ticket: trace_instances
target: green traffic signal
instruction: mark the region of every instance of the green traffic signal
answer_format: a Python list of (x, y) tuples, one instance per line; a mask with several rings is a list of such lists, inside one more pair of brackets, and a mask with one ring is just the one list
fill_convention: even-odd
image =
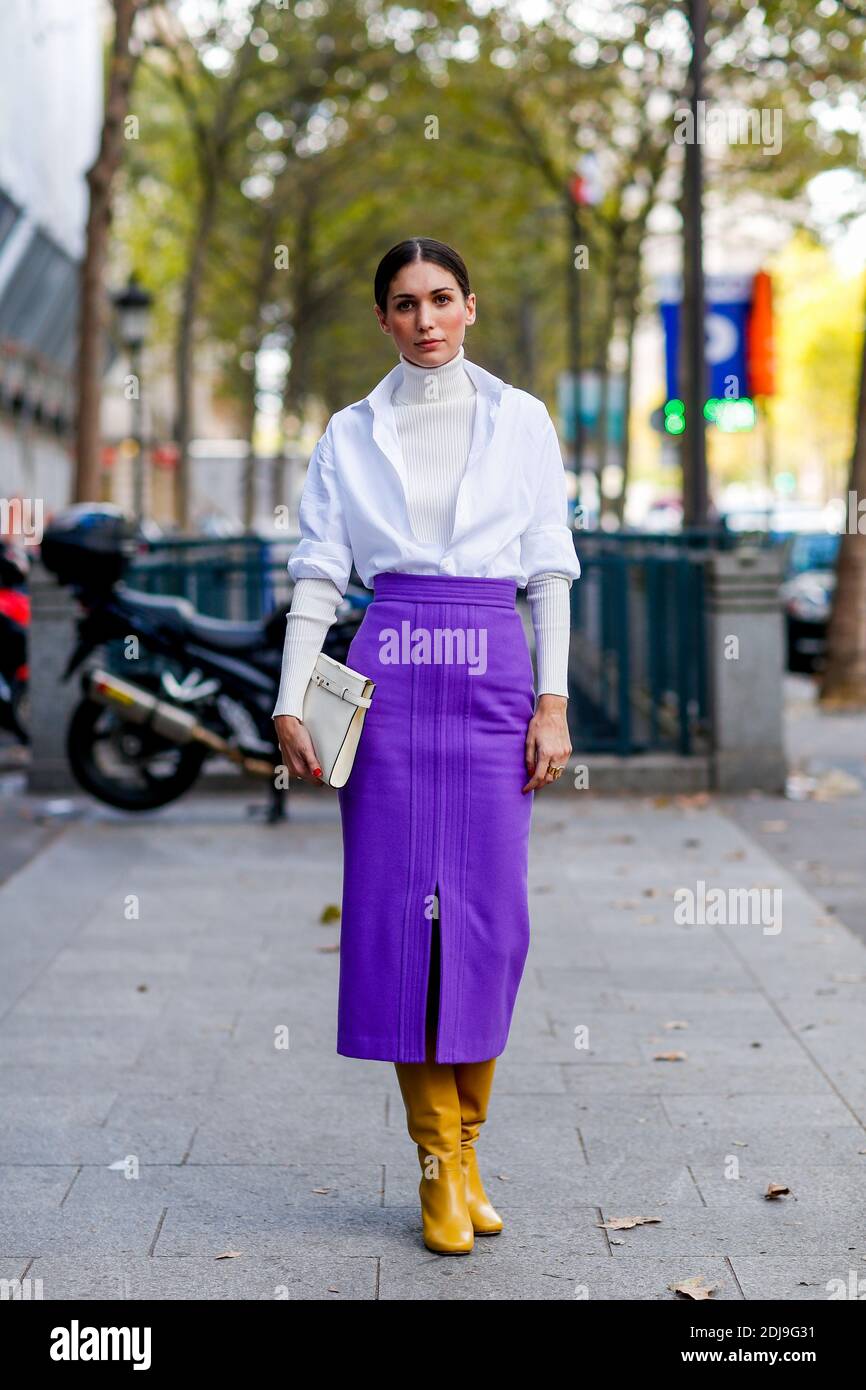
[(753, 400), (748, 397), (740, 397), (720, 400), (716, 402), (717, 409), (714, 418), (716, 424), (720, 431), (728, 433), (751, 431), (755, 426), (757, 421), (757, 413)]
[[(753, 401), (750, 397), (720, 398), (711, 397), (703, 405), (703, 416), (709, 422), (714, 424), (723, 433), (745, 432), (754, 428), (757, 422), (757, 412)], [(682, 400), (675, 398), (665, 402), (663, 409), (663, 429), (671, 435), (681, 435), (686, 429), (686, 417), (685, 406)]]

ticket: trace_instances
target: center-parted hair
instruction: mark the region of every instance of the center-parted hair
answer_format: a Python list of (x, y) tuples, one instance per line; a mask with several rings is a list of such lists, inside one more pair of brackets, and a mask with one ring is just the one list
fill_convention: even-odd
[(438, 264), (453, 275), (465, 299), (472, 293), (467, 269), (464, 260), (456, 250), (446, 244), (431, 238), (417, 237), (401, 241), (387, 251), (379, 263), (375, 274), (374, 285), (375, 301), (384, 314), (388, 313), (387, 297), (392, 280), (405, 265), (418, 261), (426, 261)]

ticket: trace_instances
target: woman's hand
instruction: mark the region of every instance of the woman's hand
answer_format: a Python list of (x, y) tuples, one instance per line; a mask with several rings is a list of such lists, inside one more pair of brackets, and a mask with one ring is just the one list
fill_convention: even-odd
[(539, 696), (537, 708), (528, 726), (525, 747), (526, 766), (530, 779), (522, 789), (525, 794), (548, 785), (559, 778), (547, 775), (549, 767), (565, 767), (572, 751), (566, 720), (567, 697), (546, 693)]
[(324, 786), (321, 771), (309, 732), (297, 717), (290, 715), (279, 715), (273, 719), (282, 756), (290, 776)]

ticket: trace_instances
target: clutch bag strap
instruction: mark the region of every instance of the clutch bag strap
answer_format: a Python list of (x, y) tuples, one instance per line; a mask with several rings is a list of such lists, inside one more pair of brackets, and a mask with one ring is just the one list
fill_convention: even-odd
[(337, 679), (326, 676), (319, 670), (314, 670), (311, 678), (313, 682), (334, 694), (341, 699), (358, 707), (367, 709), (371, 707), (372, 697), (366, 697), (352, 691)]

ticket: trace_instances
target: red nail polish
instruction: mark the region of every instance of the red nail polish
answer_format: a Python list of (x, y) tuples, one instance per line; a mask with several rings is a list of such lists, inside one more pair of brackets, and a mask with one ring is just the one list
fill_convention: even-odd
[(321, 776), (321, 768), (317, 766), (314, 770), (315, 775), (320, 776)]

